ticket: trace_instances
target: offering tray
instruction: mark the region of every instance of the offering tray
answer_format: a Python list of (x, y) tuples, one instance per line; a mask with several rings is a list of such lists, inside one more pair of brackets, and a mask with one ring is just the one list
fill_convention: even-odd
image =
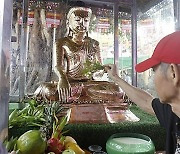
[(105, 111), (107, 118), (110, 123), (116, 123), (120, 122), (127, 121), (135, 122), (141, 120), (133, 114), (128, 108), (124, 108), (121, 106), (105, 106)]
[(108, 122), (106, 116), (104, 109), (104, 108), (103, 104), (75, 104), (71, 106), (71, 112), (70, 119), (69, 123), (106, 123)]
[(69, 123), (115, 123), (127, 121), (135, 122), (141, 120), (137, 117), (129, 110), (128, 105), (127, 103), (114, 103), (112, 104), (72, 104), (71, 107), (71, 113), (69, 121)]

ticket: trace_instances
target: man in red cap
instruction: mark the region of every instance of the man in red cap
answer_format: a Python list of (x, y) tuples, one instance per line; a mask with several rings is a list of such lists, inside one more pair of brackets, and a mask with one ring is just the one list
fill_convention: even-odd
[(154, 70), (154, 78), (155, 88), (159, 98), (155, 98), (151, 95), (143, 90), (133, 86), (129, 84), (119, 77), (116, 71), (116, 65), (109, 65), (106, 69), (110, 78), (119, 85), (132, 101), (140, 107), (146, 111), (150, 113), (155, 113), (160, 123), (166, 130), (166, 154), (180, 154), (180, 30), (164, 37), (157, 45), (151, 58), (148, 59), (138, 64), (137, 64), (135, 68), (137, 72), (142, 72), (147, 70), (151, 68)]

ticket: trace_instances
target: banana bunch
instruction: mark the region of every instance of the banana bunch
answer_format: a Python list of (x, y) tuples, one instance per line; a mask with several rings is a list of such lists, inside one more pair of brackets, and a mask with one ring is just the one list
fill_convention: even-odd
[(75, 139), (70, 136), (66, 136), (64, 141), (65, 149), (62, 153), (63, 154), (85, 154), (85, 151), (82, 150), (75, 140)]

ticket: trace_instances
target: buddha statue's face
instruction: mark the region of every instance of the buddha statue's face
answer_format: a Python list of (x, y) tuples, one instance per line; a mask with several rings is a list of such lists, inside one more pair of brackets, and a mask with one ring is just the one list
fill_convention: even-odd
[(69, 17), (69, 27), (73, 32), (74, 33), (84, 33), (88, 31), (88, 29), (90, 21), (91, 14), (88, 11), (79, 9), (80, 10), (77, 10), (73, 11)]

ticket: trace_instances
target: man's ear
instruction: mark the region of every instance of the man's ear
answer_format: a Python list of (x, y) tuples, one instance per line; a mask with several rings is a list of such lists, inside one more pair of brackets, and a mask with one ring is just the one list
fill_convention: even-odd
[(176, 64), (170, 64), (170, 70), (171, 78), (174, 80), (172, 80), (175, 86), (178, 86), (176, 85), (180, 84), (180, 66), (179, 66)]

